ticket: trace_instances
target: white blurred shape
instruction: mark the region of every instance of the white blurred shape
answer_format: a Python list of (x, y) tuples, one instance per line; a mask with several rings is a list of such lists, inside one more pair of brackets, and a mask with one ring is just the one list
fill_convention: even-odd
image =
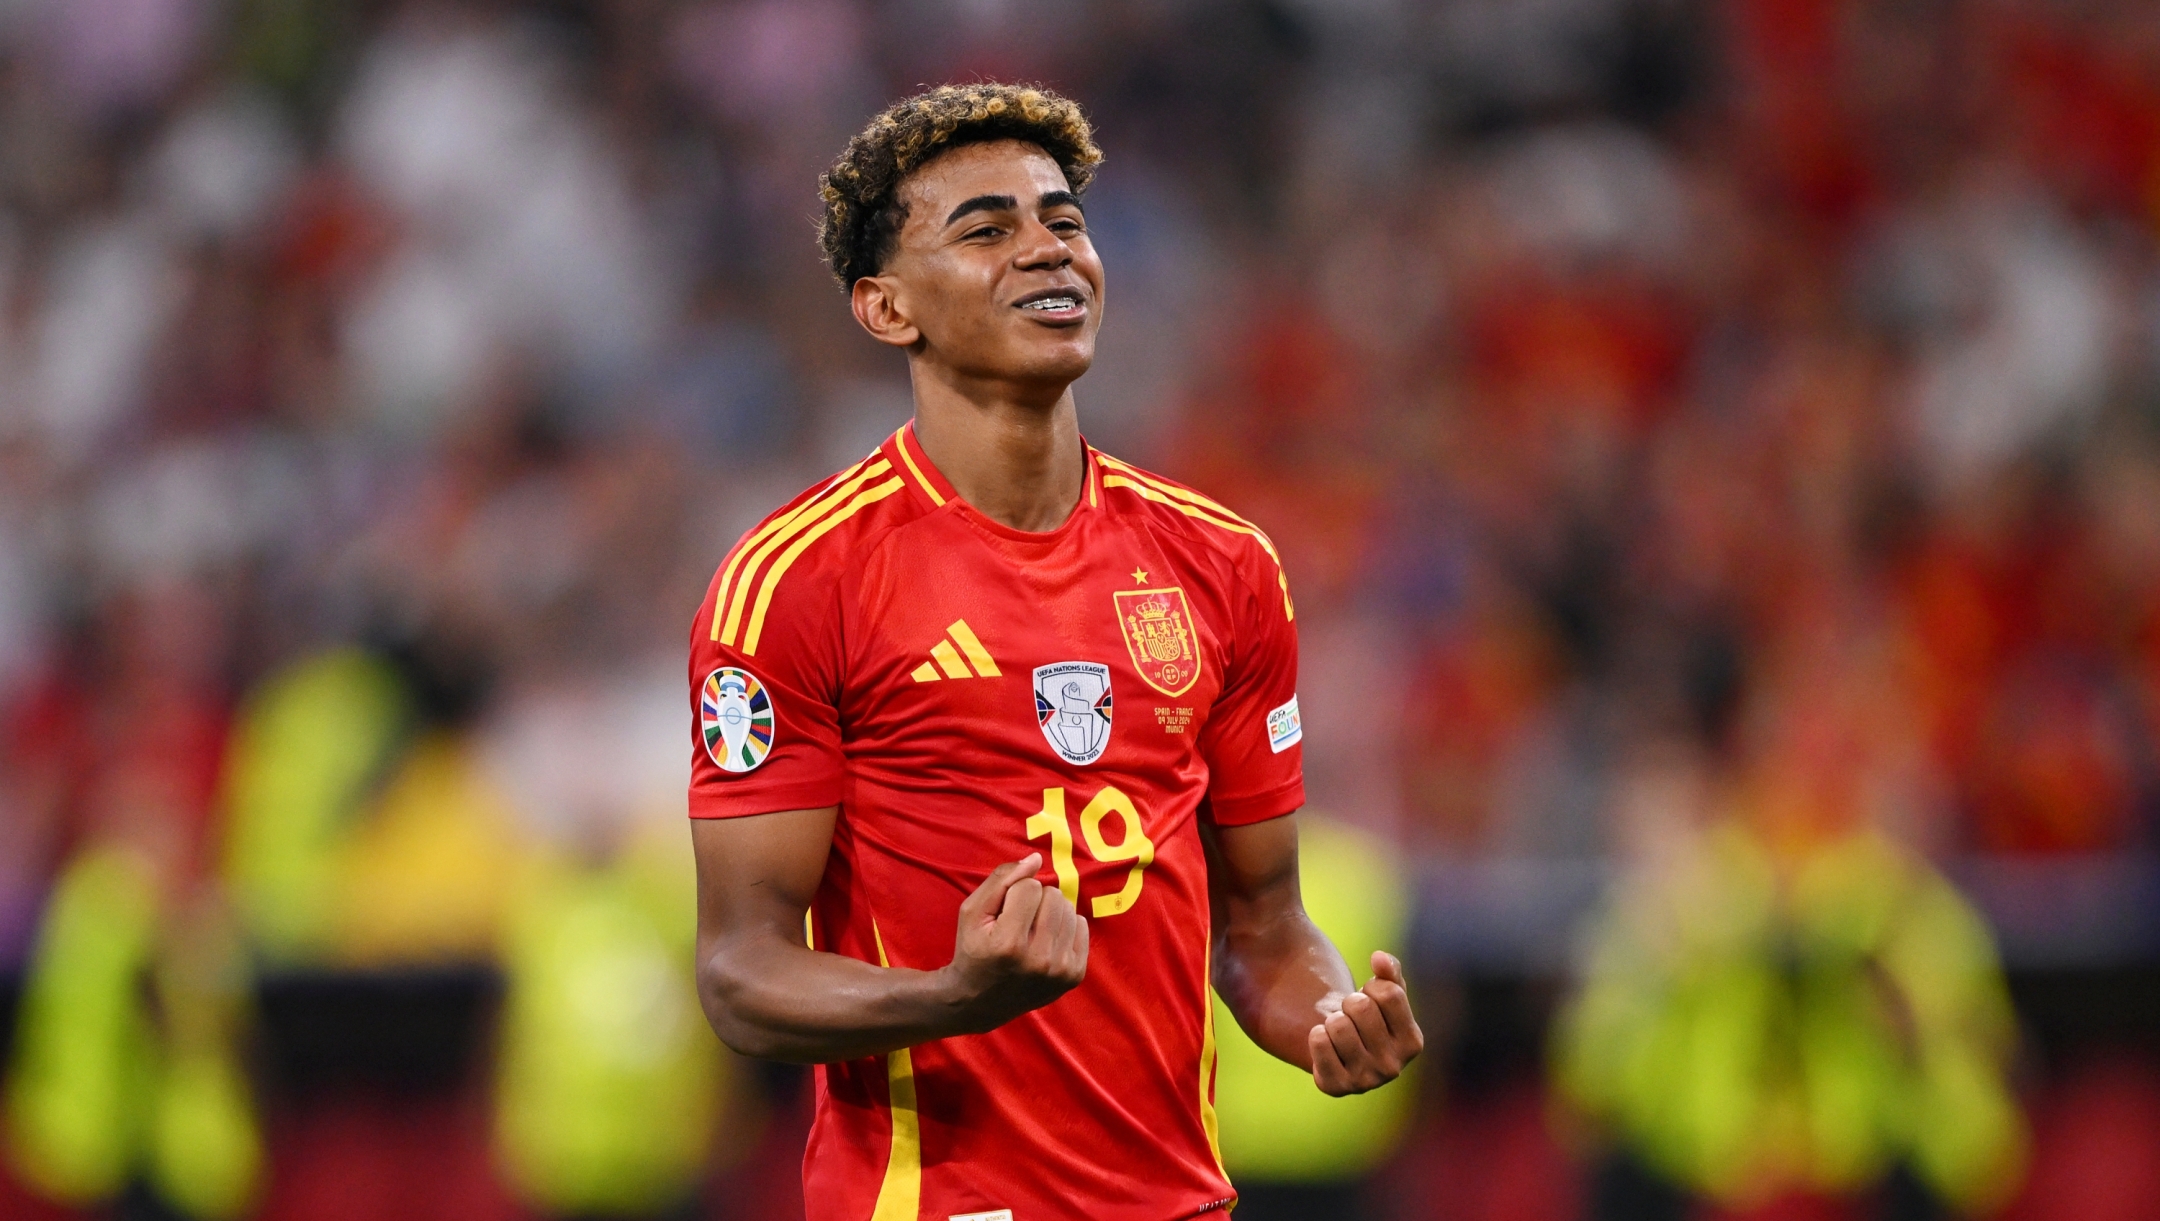
[(149, 167), (154, 198), (180, 231), (231, 238), (259, 224), (292, 180), (300, 161), (297, 142), (273, 104), (259, 94), (235, 89), (196, 107), (178, 119), (152, 155)]
[(249, 535), (244, 481), (239, 478), (230, 455), (207, 443), (193, 443), (152, 450), (142, 461), (113, 473), (100, 487), (95, 501), (92, 529), (100, 569), (111, 579), (153, 582), (232, 559), (243, 550)]
[(1953, 484), (1986, 471), (2054, 431), (2089, 416), (2100, 405), (2109, 371), (2110, 282), (2099, 258), (2069, 222), (2036, 201), (1978, 200), (1952, 222), (1951, 239), (1973, 275), (1978, 299), (1971, 319), (1932, 338), (1924, 347), (1915, 381), (1916, 422), (1938, 479)]
[(1679, 257), (1689, 228), (1685, 194), (1665, 151), (1641, 133), (1612, 123), (1550, 129), (1524, 139), (1499, 158), (1491, 178), (1499, 215), (1507, 219), (1527, 241), (1551, 254), (1585, 256), (1625, 253), (1661, 264)]
[(612, 845), (650, 820), (683, 817), (694, 737), (687, 692), (679, 660), (662, 658), (607, 680), (590, 676), (516, 685), (487, 728), (483, 756), (529, 830), (548, 842), (567, 847)]
[(178, 305), (181, 289), (178, 271), (153, 225), (139, 219), (96, 221), (63, 239), (54, 251), (45, 289), (44, 307), (35, 327), (35, 370), (28, 383), (30, 414), (62, 456), (77, 460), (139, 405), (148, 352)]
[(264, 435), (231, 434), (219, 439), (173, 443), (147, 451), (137, 460), (110, 468), (89, 498), (86, 525), (94, 576), (107, 587), (157, 583), (203, 574), (297, 538), (322, 508), (323, 488), (298, 463), (294, 451), (280, 441)]
[(362, 397), (369, 406), (374, 422), (392, 433), (411, 436), (431, 433), (449, 408), (477, 387), (494, 348), (495, 328), (480, 286), (443, 255), (412, 247), (390, 262), (356, 299), (345, 321), (345, 341)]
[(409, 31), (383, 39), (368, 54), (345, 109), (340, 134), (342, 145), (364, 177), (394, 204), (426, 222), (454, 230), (480, 228), (526, 186), (525, 171), (548, 140), (553, 123), (537, 50), (509, 37), (472, 34), (447, 37)]
[(406, 250), (386, 263), (349, 318), (365, 400), (377, 414), (401, 426), (430, 425), (468, 390), (498, 342), (509, 343), (576, 389), (597, 395), (649, 355), (678, 294), (649, 243), (647, 225), (618, 165), (559, 86), (546, 45), (506, 28), (448, 35), (411, 29), (385, 38), (369, 53), (340, 125), (340, 143), (365, 180), (407, 218)]

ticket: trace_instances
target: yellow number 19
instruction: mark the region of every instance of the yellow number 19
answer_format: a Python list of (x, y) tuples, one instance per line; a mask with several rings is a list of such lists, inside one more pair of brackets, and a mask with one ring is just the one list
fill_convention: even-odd
[[(1144, 871), (1154, 863), (1155, 846), (1145, 833), (1137, 808), (1129, 797), (1114, 786), (1106, 786), (1085, 806), (1080, 815), (1080, 833), (1092, 858), (1106, 864), (1133, 862), (1123, 887), (1116, 893), (1092, 897), (1091, 914), (1098, 918), (1118, 914), (1130, 909), (1138, 899), (1144, 883)], [(1066, 809), (1065, 791), (1061, 786), (1043, 789), (1043, 808), (1029, 818), (1025, 826), (1030, 840), (1050, 837), (1050, 859), (1061, 893), (1078, 907), (1079, 876), (1073, 853), (1073, 835)], [(1121, 816), (1123, 834), (1115, 845), (1106, 840), (1101, 826), (1105, 818), (1113, 812)]]

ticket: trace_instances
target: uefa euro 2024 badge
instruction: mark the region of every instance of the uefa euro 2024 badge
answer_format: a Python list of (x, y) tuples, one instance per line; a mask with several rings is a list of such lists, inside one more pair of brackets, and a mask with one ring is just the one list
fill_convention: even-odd
[(1099, 759), (1108, 745), (1112, 720), (1112, 697), (1108, 664), (1073, 661), (1040, 666), (1033, 671), (1036, 712), (1044, 735), (1055, 752), (1070, 764), (1087, 765)]
[(775, 713), (769, 692), (753, 675), (739, 668), (722, 667), (712, 671), (702, 687), (700, 703), (701, 730), (707, 751), (718, 766), (729, 773), (743, 773), (756, 769), (769, 756), (775, 737)]

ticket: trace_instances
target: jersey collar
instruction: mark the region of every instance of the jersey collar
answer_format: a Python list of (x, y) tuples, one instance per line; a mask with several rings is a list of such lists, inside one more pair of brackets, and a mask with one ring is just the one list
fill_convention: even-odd
[(936, 508), (959, 499), (957, 493), (922, 450), (911, 420), (890, 437), (886, 446), (892, 451), (892, 461), (895, 468), (904, 472), (910, 490), (930, 507)]
[[(904, 473), (911, 492), (930, 508), (940, 508), (951, 502), (966, 505), (923, 451), (910, 421), (889, 438), (885, 446), (894, 467)], [(1085, 461), (1084, 486), (1081, 502), (1074, 510), (1074, 516), (1085, 510), (1099, 507), (1101, 500), (1101, 479), (1096, 451), (1082, 437), (1081, 442)]]

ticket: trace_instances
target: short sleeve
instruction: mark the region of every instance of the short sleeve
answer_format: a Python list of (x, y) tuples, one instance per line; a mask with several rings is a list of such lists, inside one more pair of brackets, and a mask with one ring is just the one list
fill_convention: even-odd
[(717, 580), (692, 627), (689, 670), (692, 762), (688, 807), (691, 818), (722, 818), (837, 805), (842, 797), (844, 769), (837, 709), (842, 676), (841, 636), (836, 585), (830, 574), (805, 574), (777, 588), (753, 642), (741, 628), (726, 634), (724, 615), (716, 625)]
[(1225, 680), (1200, 736), (1199, 748), (1210, 770), (1207, 810), (1217, 825), (1244, 825), (1294, 812), (1305, 803), (1302, 769), (1302, 730), (1296, 694), (1298, 645), (1286, 590), (1278, 590), (1279, 577), (1271, 559), (1261, 559), (1267, 568), (1265, 589), (1242, 573), (1235, 589), (1236, 623)]

